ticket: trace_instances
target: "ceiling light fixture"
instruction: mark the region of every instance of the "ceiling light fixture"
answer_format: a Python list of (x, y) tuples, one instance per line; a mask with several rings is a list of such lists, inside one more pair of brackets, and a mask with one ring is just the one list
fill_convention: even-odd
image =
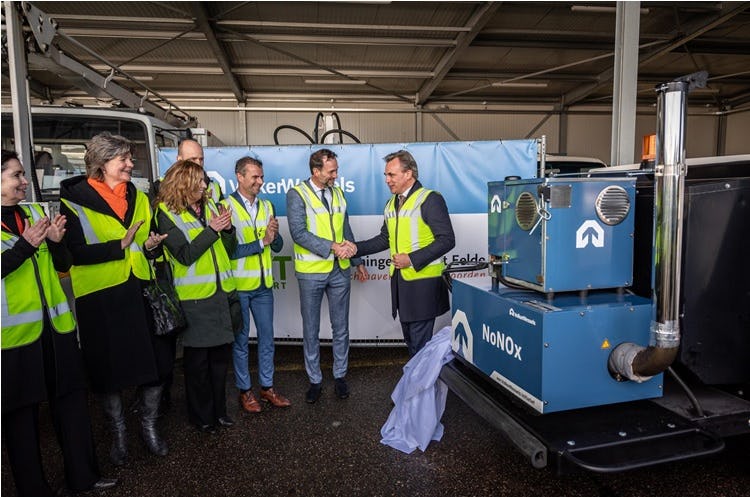
[(496, 82), (491, 85), (493, 87), (525, 88), (546, 88), (549, 84), (545, 82), (535, 82), (537, 83), (529, 82)]
[[(577, 12), (599, 13), (603, 13), (616, 14), (616, 6), (584, 5), (574, 5), (570, 7), (570, 11)], [(649, 8), (640, 8), (640, 14), (645, 15), (649, 13)]]
[(335, 85), (364, 85), (368, 82), (364, 80), (337, 79), (306, 79), (303, 81), (307, 84), (313, 84), (324, 85), (328, 84)]
[(131, 76), (131, 78), (126, 77), (124, 76), (116, 75), (112, 78), (118, 80), (128, 80), (133, 79), (139, 81), (153, 81), (155, 78), (155, 76), (149, 75), (145, 75)]

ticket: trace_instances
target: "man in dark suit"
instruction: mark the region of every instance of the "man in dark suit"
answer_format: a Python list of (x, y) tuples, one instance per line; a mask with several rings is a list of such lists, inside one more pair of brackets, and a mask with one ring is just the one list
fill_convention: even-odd
[(390, 248), (391, 260), (391, 282), (392, 314), (394, 318), (398, 315), (409, 354), (414, 355), (428, 342), (432, 335), (435, 318), (450, 309), (447, 287), (441, 276), (444, 267), (443, 256), (455, 246), (455, 237), (445, 201), (439, 192), (428, 190), (418, 181), (418, 169), (416, 161), (408, 151), (401, 150), (385, 157), (385, 180), (393, 195), (385, 205), (383, 225), (379, 234), (368, 240), (357, 242), (357, 256), (369, 255)]

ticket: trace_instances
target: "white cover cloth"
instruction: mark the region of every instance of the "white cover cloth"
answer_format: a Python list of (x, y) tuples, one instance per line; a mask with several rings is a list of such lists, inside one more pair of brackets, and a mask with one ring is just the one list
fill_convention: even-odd
[(424, 452), (431, 440), (439, 441), (443, 434), (443, 426), (440, 422), (445, 406), (448, 388), (438, 377), (442, 366), (453, 358), (451, 347), (451, 327), (445, 327), (436, 334), (432, 338), (403, 368), (404, 374), (394, 390), (391, 397), (395, 405), (381, 431), (382, 443), (406, 453), (411, 453), (417, 447)]

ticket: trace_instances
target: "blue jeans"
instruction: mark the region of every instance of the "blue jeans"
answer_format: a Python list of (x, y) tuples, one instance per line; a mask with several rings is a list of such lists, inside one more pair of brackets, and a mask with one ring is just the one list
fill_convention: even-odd
[(259, 380), (261, 387), (272, 387), (274, 372), (274, 330), (273, 326), (274, 302), (272, 288), (260, 288), (252, 291), (238, 291), (237, 294), (239, 298), (243, 322), (243, 330), (235, 336), (233, 347), (233, 359), (236, 387), (241, 390), (247, 390), (251, 388), (248, 359), (248, 349), (250, 322), (250, 312), (257, 330)]
[(303, 323), (303, 346), (305, 366), (310, 383), (322, 383), (322, 376), (320, 365), (320, 312), (323, 295), (327, 295), (332, 331), (333, 367), (333, 378), (342, 378), (346, 375), (348, 367), (349, 335), (348, 323), (351, 280), (347, 274), (336, 266), (325, 280), (298, 279), (300, 290), (301, 312)]

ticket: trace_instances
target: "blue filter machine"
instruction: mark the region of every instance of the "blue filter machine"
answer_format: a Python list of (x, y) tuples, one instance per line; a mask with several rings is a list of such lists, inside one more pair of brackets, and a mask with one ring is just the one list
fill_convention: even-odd
[(557, 295), (549, 301), (544, 295), (533, 291), (502, 288), (498, 290), (482, 289), (455, 279), (452, 304), (453, 350), (460, 360), (470, 364), (536, 412), (545, 413), (658, 397), (662, 395), (662, 373), (642, 383), (631, 381), (617, 381), (608, 370), (608, 358), (613, 348), (623, 342), (648, 343), (652, 305), (650, 300), (623, 292), (607, 291), (591, 292), (585, 295), (574, 293)]
[(512, 283), (546, 293), (628, 287), (632, 284), (635, 178), (608, 178), (604, 179), (552, 177), (494, 182), (488, 184), (488, 237), (489, 253), (503, 261), (503, 276)]

